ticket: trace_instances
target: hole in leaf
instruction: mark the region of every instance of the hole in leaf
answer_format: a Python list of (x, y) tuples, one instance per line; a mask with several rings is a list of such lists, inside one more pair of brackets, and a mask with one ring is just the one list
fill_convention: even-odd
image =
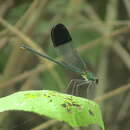
[(93, 114), (92, 110), (89, 109), (89, 114), (93, 116), (94, 116), (94, 112)]

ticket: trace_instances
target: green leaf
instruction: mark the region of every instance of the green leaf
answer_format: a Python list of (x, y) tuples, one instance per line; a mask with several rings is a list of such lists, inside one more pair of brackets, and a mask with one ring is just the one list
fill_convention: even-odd
[(11, 110), (20, 110), (37, 113), (38, 114), (47, 116), (51, 118), (66, 122), (67, 123), (73, 127), (86, 126), (90, 125), (91, 124), (96, 124), (98, 125), (104, 130), (104, 126), (100, 110), (99, 105), (94, 102), (93, 101), (82, 98), (60, 93), (54, 91), (44, 90), (35, 90), (33, 91), (24, 91), (18, 92), (8, 96), (1, 98), (0, 99), (0, 112)]

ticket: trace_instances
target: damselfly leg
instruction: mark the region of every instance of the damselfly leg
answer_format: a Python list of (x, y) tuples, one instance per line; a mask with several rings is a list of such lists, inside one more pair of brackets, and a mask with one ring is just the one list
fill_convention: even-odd
[(82, 81), (81, 79), (72, 79), (69, 83), (65, 90), (67, 93), (71, 87), (72, 89), (71, 94), (74, 95), (75, 89), (76, 84)]
[[(69, 83), (66, 89), (67, 93), (71, 88), (71, 90), (70, 94), (79, 96), (79, 89), (80, 91), (79, 87), (85, 87), (85, 89), (88, 89), (89, 84), (90, 82), (83, 79), (72, 79)], [(86, 96), (88, 93), (87, 91)], [(84, 86), (85, 85), (87, 86)], [(88, 88), (86, 88), (86, 87), (87, 87)]]

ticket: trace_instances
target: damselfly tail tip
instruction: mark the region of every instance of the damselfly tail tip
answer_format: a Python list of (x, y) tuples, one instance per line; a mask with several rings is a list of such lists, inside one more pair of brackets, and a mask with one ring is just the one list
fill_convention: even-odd
[(20, 49), (24, 50), (26, 48), (24, 46), (20, 46)]
[(54, 26), (51, 31), (51, 36), (54, 47), (57, 47), (58, 46), (69, 42), (73, 40), (72, 39), (69, 32), (66, 27), (62, 24), (58, 24)]
[(25, 49), (29, 47), (23, 44), (19, 47), (22, 49)]
[(21, 45), (23, 46), (20, 46), (20, 49), (26, 50), (24, 49), (31, 51), (33, 49), (25, 45)]

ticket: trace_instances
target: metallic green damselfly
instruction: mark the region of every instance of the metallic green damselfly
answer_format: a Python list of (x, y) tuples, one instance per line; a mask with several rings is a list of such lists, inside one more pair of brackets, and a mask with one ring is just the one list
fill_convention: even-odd
[[(89, 88), (89, 86), (94, 86), (98, 83), (98, 79), (97, 78), (93, 76), (92, 72), (87, 71), (86, 66), (86, 65), (83, 61), (78, 54), (76, 50), (73, 46), (72, 39), (69, 32), (66, 27), (62, 24), (58, 24), (52, 28), (51, 35), (52, 40), (54, 48), (56, 48), (56, 50), (58, 54), (58, 56), (60, 56), (62, 60), (57, 60), (51, 57), (44, 53), (41, 53), (35, 50), (34, 49), (24, 45), (22, 47), (28, 50), (29, 51), (33, 52), (35, 54), (45, 58), (53, 62), (70, 70), (79, 74), (80, 74), (83, 79), (72, 79), (70, 83), (71, 84), (73, 82), (77, 82), (76, 86), (72, 86), (75, 88), (79, 88), (78, 87), (86, 84)], [(72, 93), (74, 93), (73, 91)]]

